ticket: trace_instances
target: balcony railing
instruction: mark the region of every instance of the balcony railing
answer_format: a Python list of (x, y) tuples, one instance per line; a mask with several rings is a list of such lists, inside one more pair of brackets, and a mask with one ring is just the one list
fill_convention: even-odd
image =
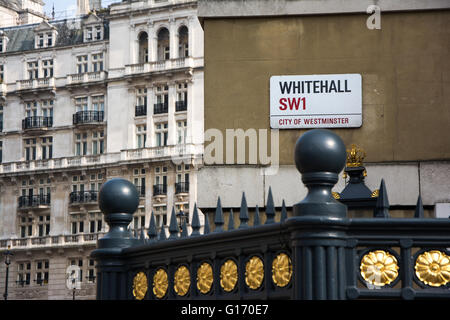
[(168, 104), (166, 103), (157, 103), (155, 104), (154, 105), (154, 114), (159, 114), (168, 113)]
[(17, 86), (17, 90), (39, 89), (54, 89), (55, 87), (55, 78), (51, 77), (53, 78), (41, 78), (25, 80), (20, 80), (16, 82)]
[(162, 195), (166, 195), (167, 193), (167, 185), (165, 184), (156, 184), (154, 185), (153, 186), (153, 195), (155, 196)]
[(187, 109), (187, 101), (176, 101), (176, 112), (182, 111), (186, 111)]
[(96, 123), (105, 121), (104, 120), (104, 111), (78, 111), (80, 112), (76, 112), (73, 116), (73, 123), (74, 125), (81, 124)]
[(67, 76), (67, 83), (68, 85), (73, 84), (82, 84), (92, 82), (102, 81), (106, 79), (107, 75), (107, 72), (103, 71), (98, 71), (96, 72), (80, 73), (76, 74), (72, 74)]
[(143, 116), (147, 115), (147, 106), (145, 105), (137, 105), (135, 108), (135, 114), (136, 118), (138, 116)]
[(26, 117), (26, 118), (22, 120), (22, 128), (23, 130), (34, 129), (45, 128), (52, 127), (53, 123), (53, 117), (33, 116), (29, 117)]
[(49, 206), (51, 202), (50, 194), (41, 194), (39, 195), (20, 196), (18, 202), (19, 208), (35, 207), (44, 206)]
[(143, 186), (135, 185), (136, 188), (140, 197), (145, 197), (145, 185)]
[(71, 204), (76, 203), (84, 203), (97, 202), (98, 198), (98, 191), (77, 191), (75, 192), (71, 192), (69, 196)]
[(189, 182), (179, 182), (175, 184), (175, 192), (176, 194), (185, 193), (189, 193)]

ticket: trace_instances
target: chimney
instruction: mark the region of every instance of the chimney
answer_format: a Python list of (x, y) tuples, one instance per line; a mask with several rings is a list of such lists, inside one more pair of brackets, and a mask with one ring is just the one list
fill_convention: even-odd
[(77, 0), (77, 15), (85, 15), (89, 13), (90, 11), (90, 1), (88, 0)]

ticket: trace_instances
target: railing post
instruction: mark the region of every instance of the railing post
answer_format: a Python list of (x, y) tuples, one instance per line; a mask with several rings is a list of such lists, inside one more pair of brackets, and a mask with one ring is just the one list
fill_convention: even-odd
[(102, 238), (97, 241), (97, 249), (91, 253), (91, 257), (95, 259), (97, 263), (97, 300), (109, 300), (126, 299), (127, 288), (127, 274), (125, 264), (121, 255), (122, 249), (139, 244), (139, 239), (134, 238), (128, 229), (128, 225), (132, 220), (133, 214), (137, 208), (139, 203), (139, 196), (136, 189), (132, 183), (119, 177), (108, 181), (101, 187), (98, 198), (99, 206), (109, 227), (109, 232)]
[(341, 138), (331, 131), (323, 129), (314, 129), (303, 134), (297, 141), (295, 148), (295, 163), (297, 168), (302, 175), (302, 180), (308, 189), (308, 193), (304, 200), (293, 206), (293, 217), (287, 219), (285, 223), (289, 228), (293, 254), (294, 278), (294, 299), (318, 300), (333, 299), (346, 299), (344, 292), (340, 287), (345, 285), (344, 273), (345, 267), (344, 249), (347, 243), (346, 234), (346, 227), (348, 226), (347, 207), (334, 199), (330, 190), (338, 180), (338, 175), (345, 166), (346, 156), (346, 148)]

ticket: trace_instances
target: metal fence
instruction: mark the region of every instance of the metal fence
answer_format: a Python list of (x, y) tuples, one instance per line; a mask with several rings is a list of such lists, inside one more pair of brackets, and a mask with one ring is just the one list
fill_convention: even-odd
[(244, 193), (239, 214), (239, 225), (235, 230), (232, 212), (226, 225), (219, 197), (211, 231), (207, 214), (202, 234), (198, 210), (195, 206), (190, 234), (185, 222), (180, 225), (172, 209), (168, 236), (162, 228), (158, 235), (153, 214), (147, 233), (134, 236), (126, 229), (138, 204), (137, 191), (130, 182), (120, 179), (113, 179), (104, 184), (99, 196), (99, 205), (111, 230), (100, 240), (92, 255), (97, 261), (97, 299), (182, 299), (274, 299), (339, 300), (377, 298), (402, 299), (429, 298), (450, 299), (450, 219), (424, 218), (420, 196), (414, 218), (390, 218), (386, 187), (382, 179), (373, 218), (347, 218), (347, 206), (334, 199), (331, 190), (345, 164), (346, 154), (342, 140), (331, 131), (318, 129), (304, 133), (295, 145), (295, 163), (308, 190), (307, 197), (292, 207), (293, 216), (288, 218), (287, 209), (283, 201), (279, 220), (275, 221), (276, 215), (271, 188), (264, 211), (256, 206), (253, 224), (249, 224), (249, 212)]

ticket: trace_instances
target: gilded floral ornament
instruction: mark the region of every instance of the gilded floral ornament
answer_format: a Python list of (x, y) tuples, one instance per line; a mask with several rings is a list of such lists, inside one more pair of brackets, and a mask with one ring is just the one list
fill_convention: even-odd
[(144, 299), (148, 289), (148, 281), (146, 276), (144, 272), (140, 272), (135, 275), (135, 276), (133, 280), (133, 296), (134, 296), (136, 300), (140, 300)]
[(361, 274), (364, 279), (368, 284), (378, 286), (383, 286), (389, 284), (395, 280), (398, 276), (398, 264), (396, 258), (388, 252), (380, 250), (369, 252), (369, 253), (363, 256), (360, 267)]
[(264, 265), (262, 261), (259, 257), (253, 256), (246, 264), (245, 281), (248, 287), (252, 289), (258, 289), (261, 285), (263, 281), (264, 277)]
[(288, 255), (284, 253), (280, 253), (272, 262), (272, 279), (275, 284), (279, 287), (285, 287), (290, 282), (292, 275), (292, 264), (290, 259)]
[(213, 281), (213, 272), (212, 268), (210, 264), (205, 262), (201, 264), (197, 271), (197, 287), (200, 292), (204, 294), (208, 293), (211, 289)]
[(430, 286), (439, 287), (447, 284), (450, 280), (450, 257), (444, 253), (436, 250), (425, 252), (418, 256), (415, 266), (416, 275), (420, 281)]
[(155, 296), (159, 299), (163, 298), (166, 294), (168, 287), (168, 277), (167, 272), (163, 269), (158, 269), (155, 274), (153, 278), (153, 292)]
[(351, 144), (351, 149), (347, 149), (347, 161), (346, 166), (349, 167), (359, 167), (363, 166), (363, 161), (366, 156), (366, 154), (363, 149), (360, 148), (354, 144)]
[(187, 294), (189, 289), (191, 280), (190, 279), (190, 274), (188, 268), (185, 266), (180, 266), (176, 271), (174, 277), (174, 289), (176, 293), (180, 296), (183, 296)]
[(238, 271), (236, 263), (232, 260), (228, 260), (221, 266), (220, 273), (220, 282), (221, 286), (226, 292), (230, 292), (235, 288), (238, 278)]

